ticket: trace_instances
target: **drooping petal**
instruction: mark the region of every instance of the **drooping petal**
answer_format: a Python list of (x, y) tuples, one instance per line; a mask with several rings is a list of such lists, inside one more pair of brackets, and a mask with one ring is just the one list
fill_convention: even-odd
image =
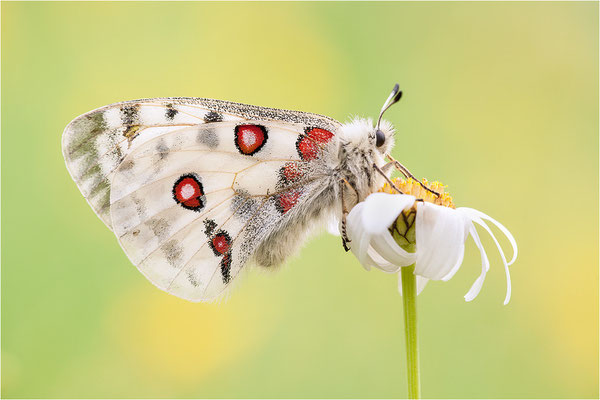
[[(362, 225), (366, 231), (373, 234), (380, 233), (388, 230), (388, 229), (396, 219), (402, 210), (412, 207), (416, 198), (408, 195), (395, 195), (384, 193), (373, 193), (367, 197), (364, 203), (365, 207), (362, 213)], [(355, 207), (354, 207), (350, 214), (351, 214)]]
[(398, 268), (414, 264), (417, 257), (415, 253), (410, 253), (400, 247), (393, 238), (387, 228), (384, 232), (378, 235), (373, 235), (371, 242), (372, 248), (384, 259), (388, 262), (396, 266), (396, 272)]
[(480, 252), (482, 260), (482, 271), (481, 275), (477, 278), (468, 292), (464, 297), (466, 301), (472, 301), (479, 293), (482, 287), (486, 275), (489, 270), (489, 261), (487, 255), (483, 246), (481, 242), (478, 234), (473, 224), (469, 221), (469, 232)]
[(511, 260), (507, 263), (509, 266), (513, 264), (516, 259), (518, 254), (518, 250), (517, 246), (516, 241), (513, 236), (507, 228), (499, 222), (486, 214), (478, 210), (466, 207), (461, 207), (460, 210), (465, 210), (472, 215), (478, 216), (480, 219), (487, 220), (494, 224), (506, 237), (509, 241), (512, 247), (513, 251), (513, 256)]
[(462, 264), (464, 257), (464, 243), (463, 243), (459, 251), (460, 253), (459, 257), (456, 263), (452, 268), (448, 274), (441, 278), (442, 281), (447, 281), (453, 277), (458, 270)]
[(416, 285), (417, 287), (417, 295), (419, 295), (423, 290), (429, 280), (428, 278), (423, 277), (419, 275), (417, 275)]
[(370, 246), (367, 251), (367, 257), (369, 261), (370, 265), (374, 266), (380, 269), (385, 272), (392, 273), (398, 272), (399, 267), (387, 261), (380, 255)]
[[(493, 233), (489, 227), (481, 217), (480, 219), (480, 215), (486, 215), (476, 210), (468, 208), (460, 209), (456, 211), (464, 213), (470, 217), (472, 221), (478, 224), (484, 228), (492, 238), (499, 252), (504, 265), (507, 282), (507, 289), (506, 296), (504, 301), (504, 305), (508, 304), (510, 300), (511, 294), (511, 284), (510, 273), (508, 267), (510, 265), (507, 261), (504, 253), (498, 241)], [(511, 245), (514, 242), (514, 251), (513, 262), (516, 256), (516, 244), (511, 234), (509, 240), (510, 241), (512, 237)], [(487, 218), (490, 220), (492, 218)]]
[(350, 245), (352, 251), (366, 270), (370, 270), (371, 264), (367, 258), (367, 251), (369, 247), (371, 235), (361, 226), (362, 216), (365, 206), (365, 202), (361, 202), (354, 207), (348, 215), (346, 219), (346, 225), (348, 238), (352, 241)]
[(415, 273), (432, 280), (439, 280), (455, 272), (460, 266), (464, 252), (464, 244), (467, 234), (466, 225), (467, 221), (463, 216), (452, 209), (428, 203), (419, 203), (417, 207), (416, 228), (416, 235), (417, 257)]

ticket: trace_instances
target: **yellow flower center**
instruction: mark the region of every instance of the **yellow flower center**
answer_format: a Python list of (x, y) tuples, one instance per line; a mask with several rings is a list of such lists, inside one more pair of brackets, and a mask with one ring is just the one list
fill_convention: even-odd
[[(451, 208), (456, 208), (449, 193), (445, 193), (445, 187), (442, 183), (435, 181), (430, 183), (424, 177), (420, 183), (410, 178), (405, 179), (401, 178), (394, 178), (392, 181), (396, 187), (404, 193), (434, 204)], [(383, 187), (378, 191), (383, 193), (397, 194), (397, 192), (389, 183), (385, 183)], [(433, 191), (437, 192), (439, 196), (424, 188), (423, 186), (425, 186)]]

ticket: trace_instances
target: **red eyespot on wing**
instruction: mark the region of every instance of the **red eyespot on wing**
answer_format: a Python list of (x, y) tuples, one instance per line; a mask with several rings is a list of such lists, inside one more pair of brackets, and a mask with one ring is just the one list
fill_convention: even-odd
[(297, 149), (300, 156), (303, 160), (312, 160), (316, 158), (318, 154), (319, 148), (316, 143), (309, 138), (305, 136), (301, 136), (297, 144)]
[(287, 213), (291, 209), (296, 205), (301, 194), (301, 190), (293, 190), (282, 194), (278, 196), (277, 203), (276, 205), (278, 210), (283, 214)]
[(252, 155), (260, 150), (265, 144), (268, 137), (266, 127), (259, 125), (240, 125), (235, 127), (235, 144), (240, 153), (247, 155)]
[(313, 128), (306, 132), (306, 136), (310, 137), (312, 140), (319, 144), (324, 145), (328, 143), (331, 139), (333, 137), (333, 133), (327, 130), (319, 128)]
[(319, 128), (307, 128), (304, 135), (300, 136), (297, 142), (297, 149), (300, 156), (303, 160), (312, 160), (318, 157), (320, 150), (333, 138), (333, 133), (327, 130)]
[(298, 163), (292, 162), (288, 162), (282, 167), (280, 172), (281, 174), (281, 178), (284, 184), (287, 184), (295, 182), (299, 180), (303, 174)]
[(222, 279), (224, 283), (228, 283), (231, 277), (230, 272), (232, 259), (231, 250), (232, 241), (230, 236), (227, 232), (223, 230), (219, 230), (210, 240), (208, 243), (216, 257), (222, 257), (220, 264), (221, 273)]
[(220, 231), (212, 237), (210, 244), (212, 249), (216, 256), (219, 256), (225, 254), (229, 251), (231, 244), (231, 239), (228, 233), (223, 231)]
[(202, 184), (195, 174), (189, 174), (185, 175), (182, 175), (175, 183), (172, 190), (172, 193), (174, 200), (185, 208), (190, 210), (199, 211), (204, 207), (205, 201), (204, 193)]

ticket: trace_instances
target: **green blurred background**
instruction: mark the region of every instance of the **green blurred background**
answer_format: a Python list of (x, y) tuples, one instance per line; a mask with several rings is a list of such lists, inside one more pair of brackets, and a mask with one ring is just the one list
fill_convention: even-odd
[(2, 397), (235, 397), (402, 397), (407, 394), (402, 311), (396, 276), (364, 271), (353, 256), (343, 252), (339, 238), (322, 233), (276, 274), (252, 270), (227, 301), (220, 304), (191, 304), (155, 289), (128, 261), (113, 235), (91, 211), (67, 173), (60, 150), (61, 133), (71, 119), (98, 106), (129, 99), (164, 96), (198, 96), (321, 113), (343, 121), (355, 114), (375, 117), (393, 84), (399, 81), (405, 96), (387, 115), (399, 132), (394, 154), (417, 175), (444, 181), (458, 205), (480, 208), (506, 225), (519, 242), (520, 256), (512, 268), (513, 296), (509, 306), (502, 306), (506, 285), (501, 259), (486, 236), (492, 267), (479, 298), (468, 304), (462, 298), (480, 272), (479, 253), (470, 240), (462, 269), (449, 283), (431, 282), (419, 299), (423, 395), (432, 398), (598, 398), (598, 3), (472, 3), (142, 3), (2, 2)]

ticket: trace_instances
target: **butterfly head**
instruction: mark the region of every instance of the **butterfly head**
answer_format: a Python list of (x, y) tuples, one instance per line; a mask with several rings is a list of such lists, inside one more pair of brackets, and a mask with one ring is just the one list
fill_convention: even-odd
[(394, 144), (394, 135), (395, 131), (393, 125), (389, 121), (379, 119), (377, 126), (373, 127), (370, 136), (370, 140), (372, 145), (380, 152), (382, 156), (389, 154)]
[(400, 85), (396, 84), (391, 93), (385, 102), (381, 110), (375, 126), (371, 119), (356, 118), (348, 124), (344, 125), (343, 134), (346, 143), (357, 149), (373, 154), (382, 159), (385, 155), (389, 154), (394, 144), (394, 126), (389, 122), (381, 118), (386, 110), (399, 101), (402, 96), (402, 92), (398, 89)]

